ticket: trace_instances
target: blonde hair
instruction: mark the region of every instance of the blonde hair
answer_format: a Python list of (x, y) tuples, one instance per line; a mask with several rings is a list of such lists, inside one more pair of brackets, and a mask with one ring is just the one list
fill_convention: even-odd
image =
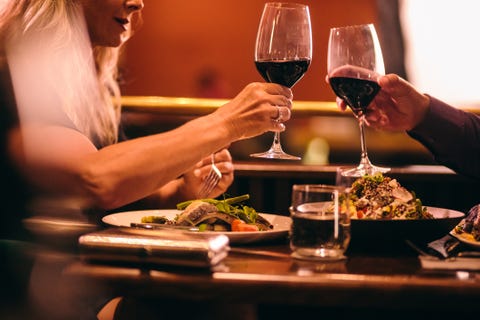
[(98, 148), (117, 142), (120, 113), (118, 75), (117, 65), (120, 53), (120, 47), (92, 47), (87, 31), (81, 6), (77, 0), (8, 0), (5, 6), (0, 9), (0, 41), (4, 42), (6, 55), (11, 72), (21, 120), (23, 114), (27, 113), (26, 117), (34, 115), (47, 114), (54, 117), (58, 117), (59, 110), (68, 116), (77, 129), (88, 137)]

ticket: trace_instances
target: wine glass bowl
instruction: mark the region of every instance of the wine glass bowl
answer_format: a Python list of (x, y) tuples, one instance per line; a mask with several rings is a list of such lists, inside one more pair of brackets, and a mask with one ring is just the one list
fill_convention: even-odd
[[(291, 3), (272, 2), (265, 4), (260, 21), (258, 29), (255, 47), (255, 66), (265, 81), (282, 85), (291, 88), (300, 80), (308, 69), (312, 58), (312, 41), (310, 15), (308, 6), (303, 4)], [(283, 151), (280, 141), (280, 131), (275, 131), (272, 145), (268, 151), (264, 152), (251, 154), (250, 156), (262, 158), (296, 160), (302, 159), (296, 156), (290, 155)]]
[(361, 152), (360, 164), (356, 167), (341, 173), (347, 176), (359, 177), (367, 174), (372, 175), (379, 172), (384, 173), (391, 169), (373, 165), (368, 157), (364, 129), (366, 110), (381, 88), (377, 82), (378, 77), (385, 74), (383, 58), (378, 38), (373, 24), (363, 24), (350, 26), (331, 28), (328, 46), (328, 59), (327, 64), (329, 84), (337, 96), (343, 99), (358, 120), (360, 132)]

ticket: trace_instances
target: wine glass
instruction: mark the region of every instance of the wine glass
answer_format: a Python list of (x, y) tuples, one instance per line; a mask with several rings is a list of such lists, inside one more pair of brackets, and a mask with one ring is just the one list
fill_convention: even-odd
[(360, 164), (355, 168), (343, 171), (342, 174), (346, 176), (359, 177), (367, 174), (372, 175), (379, 172), (384, 173), (391, 169), (373, 165), (368, 158), (364, 129), (366, 109), (379, 91), (380, 87), (377, 82), (378, 77), (385, 74), (383, 58), (378, 38), (373, 24), (363, 24), (350, 26), (331, 28), (328, 46), (328, 60), (327, 64), (329, 83), (336, 95), (345, 101), (358, 120), (360, 132), (361, 146), (361, 155)]
[[(293, 3), (273, 3), (265, 3), (257, 34), (255, 50), (255, 64), (258, 71), (266, 81), (283, 85), (290, 88), (301, 79), (308, 68), (310, 64), (312, 56), (312, 43), (311, 26), (309, 8), (307, 5)], [(280, 132), (275, 130), (273, 143), (270, 149), (266, 152), (250, 154), (253, 157), (279, 159), (300, 160), (301, 158), (296, 156), (290, 155), (283, 151), (280, 141)]]

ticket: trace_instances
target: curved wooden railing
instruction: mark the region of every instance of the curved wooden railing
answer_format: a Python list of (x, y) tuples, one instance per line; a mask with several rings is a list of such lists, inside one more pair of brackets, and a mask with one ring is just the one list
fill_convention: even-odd
[[(158, 114), (189, 116), (197, 116), (206, 114), (211, 112), (229, 101), (225, 99), (196, 98), (178, 97), (146, 96), (124, 96), (121, 101), (124, 109), (128, 111), (143, 112), (150, 112)], [(295, 117), (322, 116), (343, 116), (348, 115), (339, 110), (334, 102), (314, 101), (294, 101), (294, 109)]]
[[(121, 100), (124, 109), (128, 111), (141, 112), (151, 112), (157, 114), (189, 116), (197, 116), (206, 114), (211, 112), (229, 101), (230, 100), (224, 99), (198, 98), (182, 97), (146, 96), (124, 96)], [(349, 112), (341, 112), (334, 101), (293, 101), (293, 110), (295, 117), (322, 116), (350, 116)], [(480, 115), (480, 108), (458, 107), (463, 110), (475, 113)]]

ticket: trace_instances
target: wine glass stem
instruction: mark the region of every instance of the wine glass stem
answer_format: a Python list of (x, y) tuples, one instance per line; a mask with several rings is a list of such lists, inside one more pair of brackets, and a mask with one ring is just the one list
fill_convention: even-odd
[(271, 148), (273, 151), (278, 152), (283, 152), (282, 147), (280, 141), (280, 132), (276, 131), (274, 133), (274, 137), (273, 142)]
[(364, 126), (365, 120), (364, 115), (361, 115), (358, 119), (359, 123), (360, 135), (361, 149), (361, 153), (360, 166), (364, 167), (365, 168), (370, 168), (372, 165), (368, 157), (366, 143)]

